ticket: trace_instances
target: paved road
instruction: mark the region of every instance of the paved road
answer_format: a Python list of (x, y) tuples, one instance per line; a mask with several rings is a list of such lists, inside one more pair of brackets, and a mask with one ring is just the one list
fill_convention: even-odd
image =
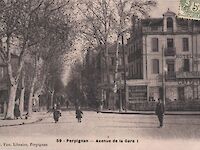
[(161, 138), (200, 138), (200, 116), (187, 116), (181, 115), (165, 116), (164, 127), (162, 128), (157, 128), (158, 124), (158, 121), (155, 115), (135, 115), (113, 114), (98, 114), (94, 112), (84, 112), (82, 123), (78, 123), (75, 118), (74, 111), (69, 111), (67, 112), (62, 112), (62, 116), (56, 125), (53, 121), (52, 114), (45, 119), (41, 122), (29, 125), (20, 126), (14, 127), (8, 127), (0, 128), (0, 135), (9, 136), (17, 135), (26, 136), (47, 136), (45, 135), (52, 136), (56, 135), (65, 136), (92, 136), (105, 137), (110, 136), (117, 137), (119, 136), (132, 137)]
[(54, 137), (54, 143), (56, 139), (60, 139), (64, 140), (69, 139), (87, 139), (92, 142), (96, 142), (96, 140), (112, 140), (116, 139), (118, 140), (122, 139), (123, 141), (128, 140), (135, 140), (134, 142), (140, 141), (144, 139), (151, 140), (181, 140), (188, 141), (192, 139), (200, 140), (200, 119), (198, 115), (192, 116), (177, 115), (169, 116), (165, 116), (165, 124), (163, 128), (157, 128), (158, 122), (156, 116), (152, 115), (136, 115), (114, 114), (104, 114), (92, 112), (84, 112), (82, 123), (78, 123), (75, 117), (74, 111), (69, 111), (67, 112), (62, 112), (62, 116), (58, 123), (54, 123), (53, 119), (52, 114), (42, 121), (34, 124), (25, 125), (21, 126), (9, 127), (4, 127), (0, 128), (0, 137), (8, 138), (13, 136), (22, 137), (47, 138)]

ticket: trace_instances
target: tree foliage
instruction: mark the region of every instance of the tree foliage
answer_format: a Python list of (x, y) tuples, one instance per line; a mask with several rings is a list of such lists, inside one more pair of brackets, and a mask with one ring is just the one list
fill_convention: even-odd
[[(103, 61), (105, 65), (106, 79), (107, 77), (105, 84), (110, 84), (110, 77), (108, 45), (112, 42), (116, 47), (116, 64), (114, 74), (115, 74), (114, 87), (114, 92), (116, 92), (118, 87), (117, 86), (118, 73), (119, 49), (120, 38), (125, 35), (129, 34), (130, 30), (131, 19), (132, 15), (138, 15), (143, 17), (147, 17), (149, 12), (151, 8), (156, 6), (156, 2), (153, 0), (94, 0), (96, 1), (90, 0), (84, 0), (79, 3), (79, 9), (82, 16), (82, 26), (81, 31), (83, 38), (86, 42), (88, 47), (94, 47), (90, 50), (94, 50), (98, 49), (99, 52), (103, 54)], [(108, 92), (107, 98), (109, 101), (109, 93), (111, 89), (107, 89), (107, 94)]]
[[(5, 39), (3, 44), (6, 47), (0, 50), (1, 56), (8, 67), (8, 72), (10, 84), (9, 83), (10, 89), (8, 110), (7, 113), (6, 118), (13, 118), (13, 113), (15, 96), (21, 73), (23, 67), (27, 60), (33, 67), (33, 81), (31, 81), (31, 86), (29, 102), (30, 100), (30, 106), (32, 105), (31, 98), (33, 94), (35, 88), (36, 82), (39, 78), (39, 76), (43, 76), (41, 80), (46, 80), (47, 76), (49, 76), (49, 70), (53, 67), (49, 64), (57, 65), (52, 63), (61, 58), (63, 54), (70, 50), (73, 42), (71, 37), (69, 36), (72, 32), (73, 25), (70, 16), (69, 10), (72, 9), (73, 4), (71, 1), (59, 0), (60, 1), (54, 0), (11, 0), (7, 1), (1, 1), (0, 10), (1, 13), (0, 18), (0, 22), (1, 26), (0, 31), (0, 35), (1, 39)], [(19, 59), (19, 63), (17, 71), (13, 71), (13, 67), (11, 64), (11, 54), (15, 52)], [(39, 60), (43, 60), (39, 68)], [(33, 56), (33, 61), (26, 58), (32, 58)]]

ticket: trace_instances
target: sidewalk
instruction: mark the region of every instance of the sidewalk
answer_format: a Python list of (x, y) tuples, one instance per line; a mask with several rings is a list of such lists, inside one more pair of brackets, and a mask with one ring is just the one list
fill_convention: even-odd
[[(116, 114), (131, 114), (146, 115), (155, 115), (155, 111), (131, 111), (129, 110), (125, 112), (125, 111), (120, 112), (118, 111), (117, 111), (113, 110), (115, 111), (109, 110), (104, 110), (102, 111), (101, 112), (101, 113), (105, 113)], [(200, 115), (200, 111), (167, 111), (166, 110), (165, 115)]]
[(24, 115), (22, 119), (8, 120), (3, 120), (3, 116), (4, 115), (0, 114), (0, 127), (15, 126), (21, 125), (30, 124), (42, 121), (44, 119), (50, 115), (50, 113), (44, 112), (33, 112), (32, 116), (30, 118), (26, 119), (25, 119)]

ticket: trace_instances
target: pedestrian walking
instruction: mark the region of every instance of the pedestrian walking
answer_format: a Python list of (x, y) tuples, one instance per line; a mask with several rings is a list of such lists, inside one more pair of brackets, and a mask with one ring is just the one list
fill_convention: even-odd
[(61, 111), (57, 108), (59, 107), (54, 107), (53, 116), (55, 123), (57, 123), (58, 122), (60, 117), (61, 117)]
[(155, 114), (157, 115), (159, 122), (160, 123), (159, 128), (162, 128), (163, 126), (163, 122), (165, 109), (164, 105), (161, 99), (159, 97), (158, 102), (156, 106)]
[(79, 123), (81, 123), (81, 120), (83, 112), (80, 110), (80, 106), (78, 106), (76, 110), (76, 118), (77, 118)]

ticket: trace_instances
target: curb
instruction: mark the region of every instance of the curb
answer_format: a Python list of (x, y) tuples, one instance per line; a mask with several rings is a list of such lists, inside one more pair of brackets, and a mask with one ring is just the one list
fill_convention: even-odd
[[(151, 112), (153, 113), (149, 112), (102, 112), (104, 111), (98, 113), (103, 113), (107, 114), (105, 113), (110, 114), (125, 114), (129, 115), (133, 114), (138, 115), (155, 115), (155, 113)], [(165, 115), (200, 115), (200, 113), (165, 113)]]
[[(25, 123), (25, 122), (15, 124), (5, 125), (0, 125), (0, 129), (1, 127), (5, 127), (16, 126), (25, 125), (32, 124), (40, 122), (46, 118), (47, 117), (43, 117), (43, 118), (36, 119), (35, 121)], [(51, 112), (47, 112), (45, 115), (49, 113)]]

